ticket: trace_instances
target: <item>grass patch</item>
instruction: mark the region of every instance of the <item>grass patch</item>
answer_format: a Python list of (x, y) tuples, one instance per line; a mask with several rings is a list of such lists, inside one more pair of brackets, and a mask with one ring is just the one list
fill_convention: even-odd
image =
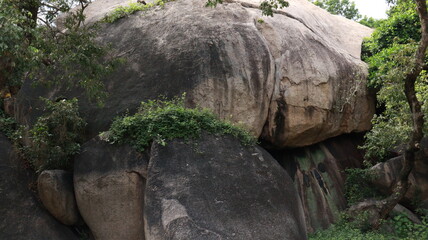
[(164, 6), (164, 4), (174, 0), (158, 0), (153, 3), (141, 4), (143, 3), (131, 3), (126, 6), (120, 6), (116, 8), (111, 12), (106, 15), (101, 21), (109, 23), (112, 23), (122, 18), (128, 17), (129, 16), (136, 12), (141, 11), (147, 11), (147, 10), (156, 6)]
[(101, 135), (111, 143), (128, 143), (135, 147), (138, 151), (143, 152), (153, 140), (162, 145), (165, 145), (167, 140), (171, 140), (176, 138), (187, 139), (198, 138), (203, 130), (211, 134), (224, 135), (229, 134), (239, 139), (245, 145), (251, 145), (256, 143), (256, 138), (243, 128), (236, 126), (229, 122), (222, 121), (209, 110), (200, 108), (192, 109), (184, 107), (184, 94), (183, 97), (168, 100), (164, 99), (160, 100), (152, 100), (142, 103), (138, 111), (135, 115), (116, 118), (113, 122), (108, 132)]

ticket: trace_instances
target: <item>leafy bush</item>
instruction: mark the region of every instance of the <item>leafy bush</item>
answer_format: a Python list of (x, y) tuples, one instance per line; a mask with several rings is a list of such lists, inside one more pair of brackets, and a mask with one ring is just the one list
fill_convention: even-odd
[(149, 146), (150, 142), (155, 141), (165, 146), (167, 140), (171, 140), (175, 138), (180, 138), (187, 139), (199, 137), (202, 131), (206, 131), (213, 134), (230, 134), (240, 139), (242, 143), (247, 145), (256, 143), (256, 139), (252, 135), (242, 128), (235, 126), (229, 122), (221, 121), (211, 112), (205, 109), (189, 109), (184, 106), (184, 97), (169, 100), (152, 100), (142, 103), (138, 112), (132, 116), (126, 116), (114, 119), (109, 131), (103, 134), (106, 139), (113, 143), (129, 143), (142, 152)]
[(381, 229), (377, 231), (364, 231), (360, 229), (360, 225), (353, 222), (348, 222), (344, 216), (338, 223), (325, 230), (321, 230), (309, 236), (309, 240), (400, 240), (415, 240), (428, 239), (428, 224), (425, 219), (422, 224), (416, 224), (412, 222), (404, 215), (398, 215), (392, 219), (385, 221), (381, 227)]
[(395, 234), (402, 239), (428, 239), (428, 223), (426, 219), (422, 220), (422, 224), (416, 224), (412, 222), (409, 218), (404, 215), (401, 214), (396, 216), (392, 219), (392, 223), (393, 223)]
[(127, 17), (138, 11), (145, 11), (153, 7), (158, 6), (163, 6), (164, 4), (174, 0), (158, 0), (153, 3), (141, 4), (143, 3), (131, 3), (126, 6), (120, 6), (116, 8), (111, 12), (106, 15), (102, 20), (103, 22), (112, 23), (122, 18)]
[(13, 118), (9, 117), (0, 109), (0, 132), (10, 139), (12, 138), (15, 132), (16, 124), (15, 120)]
[(85, 121), (79, 116), (78, 110), (77, 99), (67, 100), (61, 100), (57, 102), (54, 102), (44, 99), (48, 112), (39, 118), (33, 127), (29, 131), (31, 143), (22, 150), (25, 156), (35, 168), (38, 172), (47, 169), (69, 169), (70, 167), (69, 161), (71, 156), (77, 153), (80, 149), (80, 139), (86, 125)]
[[(395, 1), (388, 14), (388, 19), (379, 22), (379, 25), (370, 38), (365, 40), (363, 47), (362, 58), (369, 64), (369, 70), (368, 85), (377, 91), (377, 97), (379, 110), (383, 110), (373, 119), (373, 129), (365, 135), (366, 140), (363, 148), (366, 152), (366, 159), (375, 162), (386, 160), (389, 152), (398, 146), (403, 145), (408, 141), (412, 127), (412, 121), (411, 112), (404, 91), (404, 80), (409, 71), (413, 69), (415, 55), (421, 35), (419, 19), (417, 12), (415, 10), (416, 6), (414, 1)], [(423, 103), (423, 111), (425, 115), (428, 114), (427, 104), (428, 100), (427, 89), (428, 91), (427, 71), (422, 71), (417, 80), (415, 86), (418, 100)], [(424, 134), (428, 130), (425, 125)]]
[(369, 169), (361, 169), (356, 168), (352, 169), (346, 169), (345, 171), (347, 175), (345, 183), (345, 196), (347, 200), (349, 205), (357, 203), (365, 199), (370, 198), (374, 198), (379, 196), (375, 189), (370, 182), (376, 177)]

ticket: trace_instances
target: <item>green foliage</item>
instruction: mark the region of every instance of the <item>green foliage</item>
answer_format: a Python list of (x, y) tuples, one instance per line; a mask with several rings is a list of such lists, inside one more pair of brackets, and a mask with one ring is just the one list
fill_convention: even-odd
[(394, 217), (391, 222), (393, 223), (394, 228), (396, 236), (400, 239), (407, 239), (411, 240), (422, 239), (428, 239), (428, 223), (426, 219), (422, 220), (422, 224), (416, 224), (412, 222), (409, 218), (404, 215), (401, 214)]
[(260, 7), (261, 12), (262, 10), (262, 15), (269, 16), (273, 17), (273, 13), (275, 9), (281, 9), (289, 6), (289, 2), (288, 2), (284, 0), (265, 0), (261, 2)]
[[(260, 7), (261, 12), (262, 10), (262, 15), (266, 16), (270, 16), (272, 17), (275, 10), (277, 9), (281, 9), (289, 6), (289, 5), (288, 1), (284, 0), (265, 0), (261, 2)], [(215, 7), (219, 4), (223, 4), (223, 0), (207, 0), (206, 6), (209, 7)]]
[[(90, 2), (86, 0), (27, 0), (23, 1), (7, 0), (0, 0), (0, 91), (13, 85), (21, 85), (24, 78), (30, 78), (35, 80), (36, 84), (56, 85), (71, 87), (79, 87), (83, 89), (91, 100), (102, 103), (106, 95), (101, 78), (110, 73), (118, 62), (108, 54), (110, 49), (95, 41), (98, 27), (94, 25), (88, 26), (83, 23), (85, 19), (83, 12)], [(82, 8), (67, 14), (60, 29), (54, 22), (59, 13), (65, 12), (77, 4)]]
[(379, 196), (375, 189), (370, 182), (376, 177), (369, 169), (360, 169), (357, 168), (353, 169), (345, 169), (346, 174), (345, 189), (345, 196), (348, 202), (348, 205), (352, 205), (361, 201), (365, 199), (371, 198), (375, 198)]
[(223, 0), (207, 0), (206, 7), (215, 7), (219, 4), (222, 4), (223, 2)]
[(404, 215), (398, 215), (392, 219), (385, 221), (381, 227), (381, 230), (375, 231), (366, 231), (361, 229), (361, 224), (353, 222), (348, 222), (348, 217), (344, 216), (340, 222), (325, 230), (321, 230), (309, 236), (309, 240), (415, 240), (428, 239), (428, 223), (424, 220), (422, 224), (416, 224), (412, 222)]
[[(417, 47), (417, 42), (420, 38), (420, 29), (419, 18), (415, 10), (415, 5), (413, 1), (398, 1), (396, 5), (392, 7), (388, 14), (388, 19), (382, 21), (379, 26), (374, 32), (371, 38), (366, 40), (363, 45), (363, 57), (369, 66), (369, 73), (368, 86), (377, 90), (378, 107), (384, 110), (372, 119), (373, 126), (372, 130), (365, 135), (366, 142), (362, 147), (366, 152), (366, 159), (380, 161), (385, 160), (391, 150), (400, 145), (404, 145), (407, 141), (412, 128), (412, 120), (409, 107), (404, 92), (404, 84), (403, 80), (408, 72), (412, 69), (414, 62), (414, 58)], [(425, 90), (428, 90), (427, 72), (423, 71), (420, 75), (416, 83), (416, 87), (418, 100), (423, 103), (423, 111), (426, 115), (428, 111), (425, 103), (428, 101), (428, 95)]]
[(376, 19), (372, 17), (364, 16), (362, 16), (361, 19), (358, 20), (359, 23), (368, 27), (373, 28), (377, 28), (382, 24), (383, 20)]
[[(139, 3), (131, 3), (126, 6), (120, 6), (116, 8), (111, 12), (106, 15), (102, 20), (103, 22), (112, 23), (122, 18), (128, 17), (129, 16), (136, 12), (141, 11), (147, 11), (147, 10), (156, 6), (163, 6), (164, 4), (174, 0), (157, 0), (153, 3), (149, 3), (145, 4)], [(207, 6), (214, 6), (216, 5), (218, 0), (214, 1), (211, 1), (207, 2)], [(213, 4), (215, 5), (209, 5), (209, 3)], [(223, 3), (220, 0), (219, 3)]]
[(12, 140), (15, 134), (15, 131), (17, 124), (15, 120), (11, 117), (7, 116), (0, 108), (0, 133), (2, 133), (7, 137)]
[(85, 121), (79, 116), (77, 99), (67, 100), (62, 100), (54, 102), (44, 99), (46, 106), (47, 113), (40, 117), (30, 130), (30, 145), (24, 148), (23, 152), (27, 160), (31, 163), (37, 171), (42, 171), (48, 169), (70, 169), (70, 157), (79, 152), (81, 136), (86, 125)]
[(347, 0), (316, 0), (311, 2), (314, 2), (312, 3), (324, 9), (333, 14), (343, 16), (349, 19), (356, 20), (360, 18), (361, 18), (361, 16), (353, 1)]
[(18, 85), (20, 78), (24, 74), (29, 64), (27, 60), (33, 58), (34, 49), (30, 47), (26, 35), (32, 33), (32, 29), (26, 25), (27, 17), (19, 12), (8, 0), (0, 0), (0, 91), (6, 86)]
[(235, 126), (229, 122), (221, 121), (211, 112), (205, 109), (189, 109), (184, 106), (184, 96), (181, 98), (176, 98), (172, 100), (152, 100), (142, 103), (140, 109), (135, 115), (116, 118), (113, 122), (109, 131), (103, 134), (110, 143), (129, 143), (134, 146), (137, 150), (143, 152), (149, 145), (153, 141), (163, 145), (169, 140), (176, 138), (189, 139), (199, 137), (203, 130), (209, 133), (222, 135), (229, 134), (238, 138), (244, 144), (254, 144), (256, 141), (254, 137), (242, 128)]

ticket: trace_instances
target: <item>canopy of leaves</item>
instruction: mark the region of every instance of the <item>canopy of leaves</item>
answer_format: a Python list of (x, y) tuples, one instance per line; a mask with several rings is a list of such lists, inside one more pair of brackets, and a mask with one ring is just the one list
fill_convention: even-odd
[(79, 115), (78, 108), (77, 99), (67, 100), (62, 100), (54, 102), (44, 99), (46, 107), (45, 114), (39, 118), (30, 131), (30, 145), (25, 147), (23, 150), (24, 155), (34, 167), (38, 171), (49, 169), (67, 169), (71, 168), (70, 163), (70, 157), (79, 152), (81, 139), (86, 123)]
[[(388, 152), (407, 141), (412, 128), (412, 120), (409, 107), (404, 92), (404, 84), (403, 80), (408, 72), (412, 69), (414, 56), (420, 36), (420, 25), (413, 1), (399, 1), (391, 9), (388, 13), (388, 19), (381, 22), (379, 26), (374, 32), (371, 38), (367, 39), (363, 45), (363, 58), (369, 65), (369, 87), (376, 89), (377, 93), (377, 98), (379, 107), (384, 110), (373, 118), (373, 129), (366, 136), (366, 142), (363, 147), (366, 151), (366, 158), (381, 160), (388, 156)], [(428, 99), (427, 90), (428, 84), (426, 71), (423, 71), (416, 82), (417, 97), (423, 104), (423, 111), (427, 114), (428, 112), (426, 107)]]
[(184, 97), (171, 100), (152, 100), (142, 103), (138, 112), (134, 115), (121, 117), (114, 120), (108, 132), (103, 134), (111, 143), (128, 143), (134, 146), (138, 150), (142, 152), (147, 148), (152, 141), (165, 145), (167, 140), (171, 140), (175, 138), (189, 139), (199, 137), (202, 131), (214, 134), (230, 134), (240, 139), (243, 144), (255, 144), (256, 140), (252, 135), (242, 128), (235, 126), (231, 123), (219, 120), (213, 113), (208, 110), (198, 109), (189, 109), (184, 106)]
[(349, 0), (316, 0), (311, 2), (315, 3), (314, 4), (324, 9), (333, 14), (343, 16), (349, 19), (356, 20), (362, 17), (359, 13), (359, 11), (356, 7), (354, 2)]
[[(105, 93), (101, 78), (112, 71), (116, 63), (113, 57), (108, 55), (108, 48), (95, 41), (96, 34), (98, 29), (97, 25), (85, 26), (83, 11), (90, 2), (85, 0), (27, 0), (23, 1), (11, 0), (0, 0), (0, 64), (0, 91), (14, 84), (19, 86), (26, 78), (30, 78), (41, 84), (81, 87), (92, 100), (102, 102)], [(74, 5), (80, 5), (79, 10), (68, 13), (62, 28), (58, 28), (54, 21), (58, 14), (69, 11)]]

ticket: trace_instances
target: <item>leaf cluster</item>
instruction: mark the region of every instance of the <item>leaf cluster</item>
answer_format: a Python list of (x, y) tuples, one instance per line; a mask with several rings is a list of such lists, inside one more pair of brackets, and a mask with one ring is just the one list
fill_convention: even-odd
[(361, 18), (359, 11), (356, 7), (354, 2), (349, 0), (316, 0), (312, 2), (314, 3), (313, 4), (327, 10), (329, 12), (336, 15), (340, 15), (352, 20), (356, 20)]
[(289, 6), (289, 2), (284, 0), (265, 0), (261, 2), (260, 7), (261, 12), (262, 10), (262, 15), (269, 16), (273, 17), (274, 10), (279, 9), (281, 9)]
[(345, 189), (345, 196), (349, 205), (352, 205), (366, 199), (380, 197), (376, 190), (371, 184), (372, 180), (376, 178), (375, 174), (369, 169), (350, 168), (345, 170), (346, 174)]
[(32, 34), (34, 30), (28, 26), (27, 21), (28, 21), (27, 17), (23, 14), (7, 0), (0, 0), (0, 90), (6, 86), (18, 85), (21, 77), (27, 70), (30, 64), (27, 60), (33, 58), (34, 49), (29, 44), (29, 40), (25, 37), (29, 34)]
[(22, 149), (24, 156), (33, 166), (38, 171), (42, 171), (48, 169), (67, 169), (71, 168), (70, 163), (70, 157), (79, 152), (81, 139), (86, 123), (80, 116), (78, 112), (78, 104), (77, 99), (67, 100), (61, 100), (57, 102), (53, 102), (43, 98), (46, 106), (46, 113), (39, 118), (29, 132), (30, 144)]
[[(14, 84), (19, 86), (27, 78), (33, 79), (36, 84), (55, 85), (81, 88), (91, 100), (102, 103), (106, 96), (106, 92), (101, 79), (112, 71), (120, 62), (115, 56), (110, 56), (110, 49), (95, 40), (99, 29), (98, 25), (84, 25), (85, 18), (84, 11), (90, 2), (85, 0), (28, 0), (24, 1), (6, 0), (0, 0), (0, 91), (4, 88)], [(54, 22), (58, 14), (67, 12), (62, 22)], [(76, 5), (80, 6), (76, 10), (68, 11)]]
[(348, 239), (356, 240), (411, 240), (428, 239), (428, 224), (425, 218), (421, 224), (417, 224), (408, 219), (408, 217), (404, 215), (398, 215), (384, 222), (380, 230), (367, 230), (363, 229), (365, 224), (363, 222), (368, 220), (367, 214), (362, 213), (361, 216), (357, 216), (358, 220), (355, 222), (348, 222), (349, 217), (344, 214), (339, 222), (324, 230), (320, 230), (309, 236), (309, 240), (350, 240)]
[[(397, 5), (393, 6), (388, 13), (388, 19), (382, 21), (380, 25), (374, 32), (371, 38), (364, 41), (363, 48), (363, 59), (369, 64), (369, 71), (368, 86), (376, 90), (377, 94), (378, 108), (383, 110), (372, 119), (373, 129), (365, 135), (366, 142), (362, 147), (366, 152), (366, 159), (373, 161), (381, 161), (388, 157), (390, 151), (400, 145), (402, 145), (408, 140), (412, 127), (412, 120), (410, 111), (404, 91), (404, 80), (408, 72), (413, 68), (415, 55), (420, 37), (420, 25), (418, 16), (415, 10), (415, 5), (413, 1), (397, 1)], [(422, 71), (416, 82), (416, 88), (418, 100), (424, 103), (428, 101), (427, 88), (427, 75), (426, 71)], [(423, 106), (423, 111), (426, 115), (428, 111), (425, 103)]]
[[(145, 4), (139, 3), (130, 3), (126, 6), (120, 6), (116, 8), (105, 16), (103, 17), (102, 21), (108, 23), (112, 23), (118, 20), (129, 16), (139, 11), (146, 11), (156, 6), (164, 6), (164, 4), (174, 0), (157, 0), (153, 3), (149, 3)], [(209, 1), (208, 3), (207, 1), (207, 6), (212, 6), (208, 4), (210, 3), (211, 4), (215, 4), (214, 6), (218, 3), (214, 1)]]
[(164, 99), (158, 100), (150, 100), (146, 102), (142, 102), (140, 109), (135, 115), (116, 118), (113, 122), (108, 132), (103, 134), (106, 139), (110, 142), (119, 144), (128, 143), (135, 147), (137, 150), (143, 152), (153, 140), (164, 146), (168, 140), (177, 138), (186, 139), (198, 138), (203, 131), (213, 134), (223, 135), (228, 134), (240, 139), (243, 144), (250, 145), (256, 143), (256, 139), (247, 131), (240, 127), (238, 127), (229, 122), (219, 120), (212, 112), (206, 109), (189, 109), (184, 106), (184, 97), (169, 100)]

